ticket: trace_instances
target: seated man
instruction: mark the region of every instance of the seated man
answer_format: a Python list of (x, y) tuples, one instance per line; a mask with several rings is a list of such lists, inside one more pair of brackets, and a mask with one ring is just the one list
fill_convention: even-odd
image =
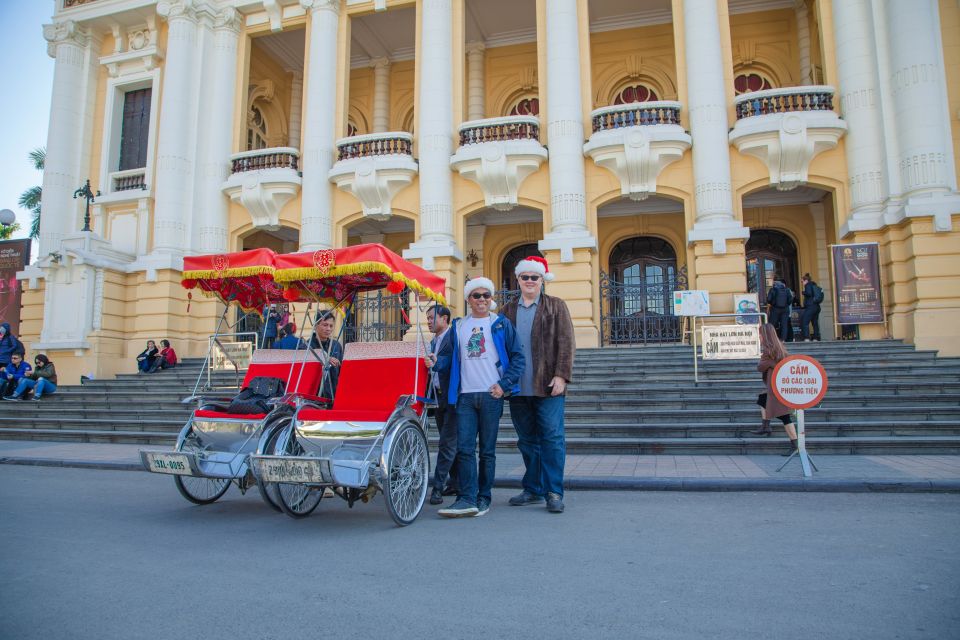
[(311, 338), (310, 347), (314, 349), (322, 349), (328, 356), (328, 365), (327, 374), (319, 395), (330, 400), (334, 398), (338, 382), (340, 368), (343, 357), (343, 348), (339, 341), (332, 338), (335, 324), (335, 318), (332, 312), (328, 311), (320, 313), (314, 328), (314, 334)]
[(0, 397), (5, 397), (13, 394), (19, 384), (20, 380), (27, 376), (32, 370), (31, 365), (23, 361), (23, 357), (17, 353), (13, 353), (10, 357), (10, 361), (4, 368), (0, 369), (0, 390), (1, 388)]
[(306, 349), (306, 343), (296, 335), (295, 325), (292, 323), (287, 323), (283, 328), (281, 332), (282, 336), (279, 341), (274, 344), (274, 348), (281, 349), (295, 350)]

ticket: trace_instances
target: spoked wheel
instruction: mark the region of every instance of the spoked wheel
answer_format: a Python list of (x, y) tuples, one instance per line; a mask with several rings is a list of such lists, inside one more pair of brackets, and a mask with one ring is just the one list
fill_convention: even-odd
[(429, 470), (429, 458), (427, 442), (423, 432), (411, 423), (406, 423), (399, 428), (392, 441), (386, 462), (387, 466), (384, 487), (385, 502), (390, 515), (398, 525), (405, 526), (413, 522), (418, 516), (423, 507), (427, 490)]
[[(257, 484), (257, 488), (261, 498), (270, 508), (278, 512), (283, 512), (280, 502), (280, 498), (277, 487), (277, 483), (268, 482), (258, 479)], [(278, 428), (269, 438), (262, 453), (265, 455), (274, 455), (275, 448), (277, 440), (282, 430)]]
[[(279, 499), (279, 503), (283, 511), (288, 515), (294, 518), (302, 518), (311, 514), (316, 508), (322, 499), (324, 492), (324, 487), (312, 487), (301, 484), (279, 483), (270, 483), (276, 486), (276, 495)], [(303, 448), (292, 436), (288, 441), (284, 455), (299, 456), (303, 454)]]
[[(210, 504), (216, 501), (226, 492), (230, 485), (230, 479), (195, 476), (184, 476), (176, 475), (174, 478), (176, 486), (181, 495), (189, 501), (195, 504), (202, 505)], [(178, 448), (179, 451), (190, 453), (197, 453), (203, 450), (196, 438), (195, 434), (190, 433)]]

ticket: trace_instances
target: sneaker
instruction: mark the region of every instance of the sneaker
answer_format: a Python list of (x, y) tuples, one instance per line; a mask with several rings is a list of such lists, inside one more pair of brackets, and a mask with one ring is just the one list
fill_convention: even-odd
[(433, 489), (430, 496), (429, 503), (432, 505), (439, 505), (443, 503), (443, 495), (441, 491), (437, 489)]
[(474, 517), (478, 514), (478, 510), (477, 506), (463, 499), (459, 499), (449, 507), (438, 510), (438, 515), (449, 518)]
[(13, 395), (9, 395), (7, 396), (3, 396), (3, 400), (8, 401), (16, 401), (20, 399), (19, 397)]
[(489, 511), (490, 507), (490, 501), (485, 498), (479, 498), (477, 507), (478, 511), (476, 515), (477, 517), (485, 515)]
[(565, 507), (561, 495), (554, 493), (548, 493), (546, 498), (547, 506), (547, 510), (552, 513), (563, 513)]
[(34, 395), (33, 398), (35, 400), (40, 400), (42, 398), (42, 394), (40, 395)]
[(510, 498), (508, 503), (512, 506), (522, 506), (530, 504), (538, 504), (544, 502), (544, 498), (540, 496), (536, 496), (525, 490), (523, 492)]

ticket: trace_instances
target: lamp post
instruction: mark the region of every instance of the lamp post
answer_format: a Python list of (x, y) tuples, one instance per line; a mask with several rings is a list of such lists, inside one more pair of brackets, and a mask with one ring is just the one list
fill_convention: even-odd
[(95, 201), (94, 198), (100, 196), (101, 194), (99, 190), (94, 195), (91, 189), (89, 177), (83, 186), (79, 188), (74, 192), (73, 197), (75, 199), (81, 196), (85, 198), (86, 202), (84, 220), (84, 226), (82, 231), (87, 232), (91, 231), (90, 224), (90, 203)]
[(16, 219), (15, 213), (9, 209), (2, 209), (0, 212), (0, 225), (5, 227), (10, 226), (14, 224)]

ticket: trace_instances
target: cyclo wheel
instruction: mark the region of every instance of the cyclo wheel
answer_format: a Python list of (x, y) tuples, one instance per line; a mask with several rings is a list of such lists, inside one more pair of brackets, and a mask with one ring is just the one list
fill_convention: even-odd
[[(276, 494), (279, 499), (279, 503), (284, 513), (294, 518), (302, 518), (311, 514), (319, 504), (324, 494), (324, 487), (312, 487), (302, 484), (280, 483), (271, 483), (276, 485)], [(293, 436), (287, 440), (285, 450), (281, 455), (298, 456), (303, 455), (303, 449)]]
[[(283, 512), (280, 502), (280, 498), (277, 487), (277, 483), (261, 481), (259, 478), (256, 483), (259, 495), (266, 504), (272, 509), (278, 512)], [(262, 453), (265, 455), (273, 455), (278, 437), (283, 429), (277, 429), (269, 438)]]
[(394, 521), (400, 526), (409, 525), (417, 518), (422, 509), (426, 496), (429, 472), (429, 453), (426, 439), (422, 431), (412, 423), (408, 422), (400, 426), (393, 438), (386, 462), (384, 493), (387, 510)]
[[(187, 476), (175, 475), (174, 479), (177, 489), (183, 497), (194, 504), (205, 505), (213, 503), (226, 493), (230, 485), (230, 479), (224, 478), (215, 478), (196, 476)], [(182, 444), (178, 447), (178, 451), (189, 452), (197, 452), (201, 449), (196, 441), (195, 436), (191, 433), (184, 440)]]

